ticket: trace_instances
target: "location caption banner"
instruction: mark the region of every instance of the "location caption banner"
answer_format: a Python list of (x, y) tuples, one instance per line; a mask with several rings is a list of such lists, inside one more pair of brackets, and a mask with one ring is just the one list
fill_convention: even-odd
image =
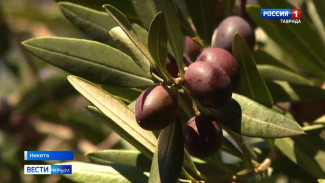
[(53, 160), (73, 160), (73, 151), (24, 151), (24, 160), (29, 161), (36, 161)]

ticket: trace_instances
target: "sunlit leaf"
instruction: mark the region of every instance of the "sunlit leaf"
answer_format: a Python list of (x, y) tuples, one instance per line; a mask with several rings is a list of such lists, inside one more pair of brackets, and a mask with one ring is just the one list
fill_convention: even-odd
[(290, 118), (285, 116), (282, 114), (272, 109), (266, 107), (250, 99), (243, 96), (237, 94), (233, 94), (233, 98), (240, 104), (241, 111), (240, 111), (234, 107), (232, 112), (234, 116), (235, 114), (242, 112), (242, 119), (240, 127), (241, 134), (248, 136), (261, 137), (268, 137), (272, 138), (277, 137), (285, 137), (299, 135), (304, 134), (301, 127), (299, 126), (297, 122)]
[(129, 143), (133, 145), (137, 148), (148, 157), (152, 157), (152, 154), (155, 148), (157, 140), (152, 132), (142, 129), (136, 122), (134, 113), (126, 106), (118, 100), (113, 97), (108, 93), (99, 87), (83, 79), (79, 78), (75, 76), (69, 76), (68, 79), (72, 86), (87, 99), (92, 103), (106, 116), (112, 120), (109, 120), (111, 128), (115, 131), (122, 137), (126, 139)]

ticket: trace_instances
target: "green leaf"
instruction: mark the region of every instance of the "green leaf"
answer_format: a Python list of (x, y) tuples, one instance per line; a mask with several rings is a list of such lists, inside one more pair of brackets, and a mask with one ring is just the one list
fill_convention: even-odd
[(222, 0), (222, 6), (226, 16), (231, 16), (233, 13), (233, 9), (235, 2), (235, 0)]
[(158, 13), (157, 13), (154, 19), (151, 24), (149, 32), (148, 42), (148, 46), (150, 53), (152, 57), (156, 62), (156, 66), (157, 70), (163, 74), (168, 74), (168, 73), (165, 66), (166, 65), (167, 53), (167, 33), (165, 21), (163, 14), (160, 12)]
[(283, 61), (282, 62), (278, 60), (268, 53), (267, 52), (260, 49), (256, 51), (252, 51), (253, 57), (257, 65), (271, 65), (279, 67), (283, 69), (286, 69), (292, 71), (296, 71), (288, 65)]
[(278, 80), (287, 81), (291, 83), (303, 85), (307, 85), (312, 86), (312, 82), (306, 78), (303, 77), (293, 72), (276, 66), (268, 65), (257, 65), (257, 68), (264, 80), (269, 81)]
[(324, 26), (325, 22), (325, 2), (320, 0), (313, 0), (313, 2), (318, 13), (320, 18), (321, 18), (321, 19), (323, 23)]
[(72, 165), (72, 174), (64, 174), (65, 177), (75, 182), (82, 182), (86, 183), (90, 182), (103, 183), (111, 182), (126, 183), (134, 183), (132, 182), (140, 183), (147, 182), (148, 178), (143, 172), (136, 168), (120, 165), (111, 164), (110, 166), (106, 165), (99, 165), (74, 161), (70, 162), (60, 163), (56, 165)]
[(92, 38), (98, 41), (112, 45), (113, 43), (109, 35), (108, 34), (108, 30), (109, 30), (117, 25), (113, 19), (104, 12), (102, 12), (85, 7), (81, 6), (80, 5), (68, 2), (60, 2), (59, 5), (60, 9), (66, 18), (73, 24)]
[(86, 154), (87, 158), (89, 158), (91, 162), (102, 164), (115, 163), (122, 165), (130, 166), (135, 167), (140, 167), (145, 168), (150, 167), (151, 161), (140, 152), (136, 150), (102, 150), (100, 151), (90, 152)]
[(239, 93), (267, 106), (270, 107), (273, 105), (273, 101), (269, 91), (263, 79), (257, 69), (254, 59), (246, 42), (237, 32), (234, 36), (233, 45), (233, 54), (237, 61), (239, 66), (240, 80), (240, 84), (238, 88)]
[(68, 76), (69, 81), (76, 90), (80, 93), (94, 105), (106, 116), (112, 120), (106, 121), (110, 123), (110, 127), (115, 131), (122, 137), (137, 148), (148, 157), (151, 158), (157, 141), (155, 137), (152, 132), (142, 129), (136, 122), (134, 113), (126, 106), (118, 100), (113, 97), (108, 93), (101, 88), (85, 80), (75, 76)]
[(293, 138), (289, 138), (277, 139), (275, 140), (275, 144), (281, 151), (284, 154), (292, 161), (298, 165), (301, 168), (316, 178), (325, 178), (325, 147), (324, 142), (319, 136), (319, 132), (315, 131), (305, 136), (301, 136)]
[(122, 87), (109, 85), (105, 85), (101, 87), (109, 92), (112, 95), (116, 98), (124, 102), (129, 103), (133, 102), (141, 93), (143, 91), (140, 89), (132, 88)]
[(109, 34), (115, 42), (115, 43), (119, 49), (125, 53), (127, 53), (139, 67), (143, 69), (147, 75), (150, 75), (150, 62), (137, 46), (132, 41), (128, 36), (121, 28), (121, 27), (116, 26), (118, 27), (112, 28), (109, 32)]
[(134, 23), (133, 22), (132, 26), (135, 31), (139, 37), (142, 41), (142, 43), (146, 45), (148, 41), (148, 31), (138, 24)]
[[(258, 25), (280, 46), (294, 58), (297, 64), (298, 64), (311, 74), (320, 77), (324, 79), (325, 75), (324, 68), (325, 70), (325, 47), (323, 42), (316, 30), (313, 28), (308, 19), (305, 18), (303, 14), (301, 17), (301, 24), (283, 24), (277, 19), (269, 19), (265, 20), (260, 18), (260, 7), (251, 5), (248, 5), (246, 9), (248, 13), (254, 22)], [(271, 1), (259, 0), (259, 2), (263, 8), (272, 8), (276, 7), (287, 8), (293, 9), (294, 7), (286, 1)]]
[(184, 148), (182, 131), (182, 127), (180, 121), (175, 121), (167, 127), (165, 129), (161, 130), (158, 141), (158, 145), (155, 151), (150, 172), (149, 183), (155, 183), (159, 182), (164, 183), (169, 183), (176, 182), (178, 178), (180, 171), (182, 167), (184, 154)]
[(186, 0), (187, 6), (192, 19), (194, 25), (200, 37), (204, 42), (205, 45), (210, 45), (211, 40), (213, 32), (216, 27), (217, 19), (217, 1), (211, 0), (199, 0), (201, 1), (193, 0)]
[(132, 27), (130, 23), (123, 13), (122, 13), (117, 9), (115, 7), (108, 4), (104, 5), (103, 6), (103, 7), (106, 11), (113, 19), (123, 30), (128, 36), (131, 40), (139, 49), (142, 53), (147, 59), (150, 63), (154, 65), (154, 62), (147, 48), (141, 41), (136, 33)]
[(154, 0), (156, 7), (158, 11), (162, 11), (165, 18), (169, 43), (172, 50), (174, 56), (176, 60), (179, 71), (182, 77), (184, 73), (183, 68), (183, 43), (184, 45), (183, 36), (181, 30), (181, 26), (180, 21), (175, 2), (172, 0)]
[(325, 99), (325, 90), (322, 89), (314, 86), (302, 85), (297, 84), (289, 83), (285, 81), (276, 81), (272, 82), (267, 82), (267, 85), (271, 94), (273, 98), (274, 102), (293, 102), (308, 101)]
[(236, 110), (233, 111), (233, 115), (242, 112), (242, 119), (240, 128), (242, 136), (243, 135), (257, 137), (266, 137), (271, 138), (282, 137), (286, 137), (304, 134), (301, 127), (299, 126), (297, 122), (290, 118), (285, 116), (278, 112), (272, 109), (266, 107), (250, 99), (243, 96), (237, 94), (233, 94), (233, 98), (240, 104), (241, 110), (242, 111)]
[(140, 87), (146, 87), (154, 84), (152, 80), (148, 79), (148, 75), (144, 74), (142, 70), (134, 63), (132, 59), (123, 53), (116, 49), (106, 45), (97, 42), (85, 40), (68, 38), (62, 38), (50, 37), (48, 38), (36, 38), (27, 40), (22, 43), (25, 47), (28, 50), (33, 54), (51, 64), (71, 73), (98, 83), (115, 85), (119, 86)]
[(149, 29), (150, 24), (156, 13), (157, 12), (153, 2), (152, 0), (131, 0), (131, 1), (136, 12), (136, 13), (140, 19), (143, 25), (146, 29)]
[(95, 0), (97, 1), (91, 0), (81, 0), (83, 1), (77, 0), (55, 0), (58, 2), (70, 2), (74, 3), (97, 10), (102, 10), (102, 8), (101, 8), (103, 4), (108, 3), (114, 6), (120, 10), (122, 12), (132, 21), (140, 22), (139, 21), (139, 20), (131, 2), (128, 0)]

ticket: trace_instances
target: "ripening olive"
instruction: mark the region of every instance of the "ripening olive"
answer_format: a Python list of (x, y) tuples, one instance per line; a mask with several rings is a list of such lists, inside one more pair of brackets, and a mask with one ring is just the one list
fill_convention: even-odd
[(221, 127), (215, 122), (212, 118), (204, 116), (195, 116), (190, 119), (187, 123), (184, 130), (185, 140), (185, 146), (188, 152), (192, 155), (199, 158), (204, 158), (210, 155), (211, 155), (220, 149), (223, 135)]
[(231, 81), (224, 71), (219, 67), (209, 62), (203, 61), (197, 61), (189, 66), (185, 73), (184, 78), (184, 83), (186, 87), (191, 93), (195, 97), (204, 105), (207, 107), (216, 108), (222, 106), (230, 100), (232, 93)]
[(214, 42), (213, 47), (216, 47), (225, 49), (229, 51), (230, 52), (232, 52), (232, 44), (234, 35), (238, 30), (238, 32), (246, 41), (248, 45), (251, 49), (253, 49), (255, 44), (255, 35), (254, 30), (249, 24), (246, 20), (238, 16), (232, 16), (225, 19), (219, 24), (217, 33), (214, 40), (211, 41)]
[(188, 57), (193, 61), (195, 61), (197, 57), (201, 52), (202, 47), (201, 46), (198, 42), (195, 42), (192, 38), (187, 36), (185, 42), (185, 51)]
[(221, 48), (205, 48), (202, 52), (198, 57), (197, 60), (210, 62), (218, 66), (223, 69), (230, 78), (232, 82), (232, 87), (233, 89), (237, 88), (238, 84), (239, 84), (239, 80), (238, 65), (236, 60), (228, 51)]
[(147, 130), (159, 130), (167, 126), (174, 121), (177, 114), (177, 101), (176, 97), (169, 89), (162, 86), (157, 86), (155, 87), (151, 87), (142, 92), (136, 101), (135, 108), (135, 114), (136, 120), (141, 127)]

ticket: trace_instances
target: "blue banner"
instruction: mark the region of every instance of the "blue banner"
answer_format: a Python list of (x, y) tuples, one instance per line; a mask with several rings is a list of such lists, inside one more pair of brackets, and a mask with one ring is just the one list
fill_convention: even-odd
[(31, 161), (56, 160), (73, 160), (73, 151), (24, 151), (24, 160)]
[(51, 165), (51, 174), (72, 174), (72, 165)]
[(264, 19), (290, 19), (291, 17), (291, 9), (261, 9), (261, 18)]
[(72, 174), (72, 165), (24, 165), (24, 174), (33, 174), (37, 175), (48, 174)]

